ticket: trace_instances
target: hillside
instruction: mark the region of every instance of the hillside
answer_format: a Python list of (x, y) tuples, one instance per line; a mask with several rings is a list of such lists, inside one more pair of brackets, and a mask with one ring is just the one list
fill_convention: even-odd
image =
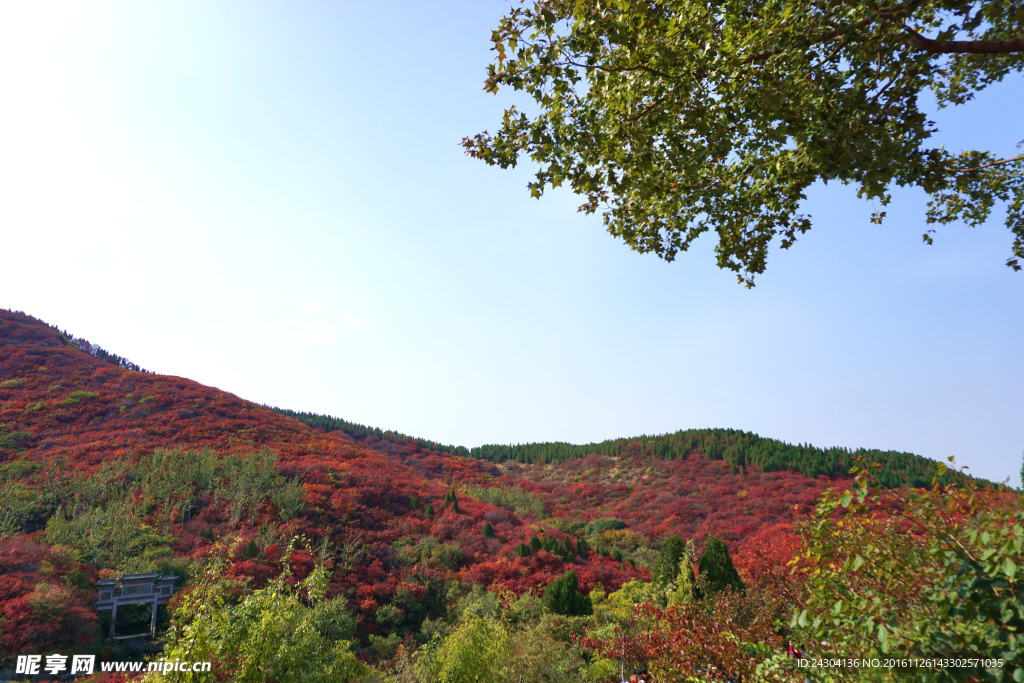
[[(386, 453), (335, 433), (328, 434), (227, 393), (181, 378), (141, 372), (92, 356), (56, 330), (25, 314), (0, 311), (0, 570), (1, 642), (9, 656), (34, 632), (46, 643), (60, 644), (63, 631), (44, 628), (48, 612), (89, 613), (91, 581), (123, 571), (167, 571), (194, 578), (203, 558), (232, 551), (228, 575), (257, 587), (281, 570), (282, 553), (293, 537), (304, 537), (291, 563), (306, 572), (319, 560), (334, 565), (330, 595), (341, 595), (355, 613), (365, 646), (377, 631), (394, 636), (383, 652), (407, 634), (419, 633), (424, 620), (445, 617), (451, 601), (472, 582), (519, 591), (544, 586), (572, 562), (585, 586), (615, 587), (645, 571), (590, 552), (565, 552), (566, 534), (464, 493), (465, 486), (484, 484), (499, 474), (493, 465), (404, 442), (392, 445)], [(539, 532), (559, 550), (517, 557), (514, 550)], [(42, 585), (54, 610), (28, 609)]]
[(882, 484), (929, 482), (936, 463), (909, 454), (793, 446), (736, 430), (695, 430), (582, 445), (544, 444), (466, 448), (438, 444), (329, 417), (264, 407), (190, 380), (142, 371), (137, 365), (21, 313), (0, 311), (0, 669), (18, 653), (62, 648), (72, 651), (117, 650), (91, 607), (94, 581), (123, 573), (156, 571), (178, 575), (186, 592), (194, 588), (211, 560), (219, 558), (234, 601), (266, 585), (287, 566), (299, 580), (321, 564), (329, 569), (332, 634), (354, 642), (364, 661), (389, 661), (457, 625), (467, 604), (491, 591), (506, 597), (539, 594), (571, 568), (583, 594), (608, 595), (633, 579), (649, 580), (665, 563), (666, 538), (692, 539), (698, 556), (711, 536), (723, 541), (745, 580), (772, 574), (797, 546), (791, 523), (807, 516), (824, 490), (852, 482), (845, 472), (857, 456), (878, 461)]
[[(735, 429), (694, 429), (658, 436), (641, 436), (580, 445), (564, 443), (538, 443), (518, 445), (448, 446), (323, 415), (272, 408), (277, 412), (329, 433), (336, 433), (385, 453), (398, 453), (404, 445), (412, 444), (437, 453), (439, 457), (464, 456), (496, 465), (499, 475), (491, 484), (525, 497), (519, 512), (539, 519), (545, 516), (563, 521), (562, 527), (575, 530), (594, 518), (611, 517), (627, 522), (633, 531), (654, 542), (674, 533), (700, 541), (709, 533), (725, 541), (734, 553), (744, 539), (760, 528), (805, 517), (825, 487), (847, 485), (852, 479), (847, 470), (856, 463), (877, 463), (874, 476), (885, 486), (929, 487), (935, 478), (947, 484), (951, 476), (939, 474), (936, 461), (904, 452), (794, 445)], [(465, 482), (475, 480), (469, 472), (456, 476)]]

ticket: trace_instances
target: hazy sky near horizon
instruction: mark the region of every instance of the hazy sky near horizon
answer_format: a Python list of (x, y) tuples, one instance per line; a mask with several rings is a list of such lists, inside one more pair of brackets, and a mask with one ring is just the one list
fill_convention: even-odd
[[(1004, 267), (1012, 240), (999, 212), (984, 228), (941, 227), (931, 248), (922, 244), (925, 199), (920, 192), (897, 191), (883, 226), (869, 223), (874, 208), (845, 187), (814, 187), (806, 204), (816, 226), (788, 251), (775, 251), (753, 291), (714, 266), (711, 237), (672, 263), (634, 253), (604, 231), (600, 218), (577, 213), (579, 199), (564, 189), (530, 200), (528, 167), (503, 172), (464, 156), (460, 138), (497, 127), (503, 107), (523, 99), (482, 92), (492, 32), (507, 3), (489, 0), (424, 4), (323, 2), (7, 3), (0, 5), (0, 254), (0, 308), (22, 310), (158, 372), (184, 376), (261, 403), (312, 411), (451, 444), (589, 441), (702, 427), (734, 427), (793, 442), (912, 451), (938, 460), (952, 454), (974, 474), (1019, 484), (1024, 436), (1024, 275)], [(938, 143), (1011, 155), (1024, 134), (1024, 78), (995, 85), (965, 107), (935, 113)]]

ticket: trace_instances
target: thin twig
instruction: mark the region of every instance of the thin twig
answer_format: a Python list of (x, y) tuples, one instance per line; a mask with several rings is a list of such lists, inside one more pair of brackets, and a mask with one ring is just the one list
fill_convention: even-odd
[(993, 162), (970, 168), (954, 170), (954, 173), (963, 173), (975, 171), (994, 166), (1010, 163), (1024, 159), (1024, 154), (1016, 157)]

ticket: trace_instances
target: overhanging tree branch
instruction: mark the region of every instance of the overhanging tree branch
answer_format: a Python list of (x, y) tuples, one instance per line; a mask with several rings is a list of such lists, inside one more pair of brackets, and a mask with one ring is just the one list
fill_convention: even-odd
[(1024, 159), (1024, 154), (1016, 157), (1000, 160), (970, 168), (960, 169), (955, 170), (955, 173), (963, 173), (975, 171), (999, 165), (1010, 163)]
[[(918, 95), (934, 89), (939, 105), (961, 104), (983, 88), (1024, 67), (1024, 14), (1004, 12), (1006, 0), (956, 0), (954, 10), (943, 0), (877, 0), (867, 3), (828, 3), (817, 0), (787, 0), (733, 11), (702, 0), (654, 3), (592, 3), (563, 0), (523, 0), (528, 8), (512, 10), (494, 39), (499, 54), (486, 82), (488, 92), (505, 85), (532, 96), (542, 111), (536, 118), (506, 115), (500, 134), (464, 139), (467, 153), (490, 164), (510, 168), (521, 154), (547, 167), (527, 187), (536, 198), (546, 185), (568, 184), (586, 200), (579, 209), (591, 214), (601, 208), (607, 230), (635, 250), (671, 260), (712, 227), (718, 233), (717, 262), (751, 287), (777, 235), (785, 249), (812, 224), (799, 210), (807, 187), (819, 179), (859, 184), (860, 196), (888, 200), (892, 185), (922, 187), (940, 207), (926, 214), (930, 223), (960, 220), (976, 226), (988, 219), (997, 202), (1007, 204), (1006, 223), (1016, 237), (1010, 267), (1024, 254), (1021, 157), (1002, 159), (989, 151), (969, 150), (956, 157), (926, 144), (936, 131)], [(725, 168), (726, 157), (742, 159), (743, 168)], [(540, 36), (535, 45), (524, 46), (523, 37)], [(506, 58), (506, 41), (517, 58)]]
[(931, 54), (1011, 54), (1024, 52), (1024, 38), (1016, 38), (1000, 40), (972, 40), (940, 41), (923, 36), (908, 26), (904, 25), (904, 29), (911, 34), (911, 43), (917, 47)]

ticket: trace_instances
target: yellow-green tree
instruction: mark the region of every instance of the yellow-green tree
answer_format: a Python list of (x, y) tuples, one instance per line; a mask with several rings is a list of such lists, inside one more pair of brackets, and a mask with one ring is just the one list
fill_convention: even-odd
[(806, 550), (798, 566), (806, 576), (809, 589), (804, 608), (794, 615), (792, 625), (808, 640), (829, 643), (830, 652), (843, 653), (843, 657), (931, 661), (959, 658), (964, 666), (920, 668), (904, 673), (918, 680), (1024, 680), (1024, 591), (1017, 576), (1024, 561), (1024, 511), (1017, 493), (977, 487), (969, 482), (901, 492), (871, 486), (868, 472), (861, 471), (853, 489), (824, 495), (813, 520), (802, 527)]
[(505, 627), (497, 620), (471, 613), (444, 641), (437, 656), (437, 671), (436, 680), (440, 683), (502, 683), (506, 680), (503, 675), (503, 665), (507, 659), (510, 648), (509, 634)]
[(213, 670), (209, 673), (177, 672), (150, 676), (146, 681), (199, 682), (229, 679), (237, 683), (267, 683), (283, 681), (332, 682), (359, 680), (367, 668), (357, 660), (347, 641), (332, 641), (321, 632), (313, 608), (324, 600), (329, 581), (329, 572), (318, 566), (298, 587), (289, 585), (286, 574), (276, 578), (264, 588), (253, 592), (235, 606), (227, 603), (223, 584), (216, 581), (213, 572), (200, 587), (186, 595), (173, 617), (162, 660), (211, 661)]

